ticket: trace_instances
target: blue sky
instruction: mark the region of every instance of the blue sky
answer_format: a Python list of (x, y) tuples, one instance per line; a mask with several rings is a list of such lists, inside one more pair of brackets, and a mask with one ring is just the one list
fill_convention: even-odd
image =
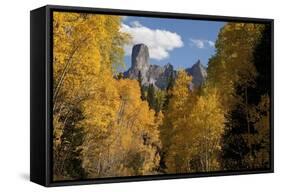
[(192, 66), (199, 58), (204, 65), (207, 65), (209, 59), (215, 52), (214, 44), (217, 38), (220, 28), (225, 24), (224, 22), (191, 20), (181, 19), (169, 19), (157, 18), (135, 17), (129, 16), (123, 18), (122, 30), (128, 33), (130, 33), (133, 38), (133, 43), (125, 47), (126, 53), (125, 59), (126, 69), (128, 69), (131, 65), (131, 53), (132, 45), (136, 43), (143, 43), (148, 44), (150, 55), (150, 64), (166, 65), (169, 61), (173, 65), (175, 69), (186, 68)]

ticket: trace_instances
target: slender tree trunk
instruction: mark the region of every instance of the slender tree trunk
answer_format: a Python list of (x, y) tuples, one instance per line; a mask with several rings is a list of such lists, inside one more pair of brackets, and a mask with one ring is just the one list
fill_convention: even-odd
[(53, 110), (55, 110), (56, 109), (57, 97), (61, 88), (62, 85), (66, 75), (69, 69), (72, 62), (71, 62), (73, 57), (77, 51), (80, 46), (89, 38), (84, 38), (84, 39), (80, 41), (82, 42), (79, 42), (78, 46), (77, 44), (76, 46), (72, 52), (71, 52), (66, 64), (60, 77), (59, 78), (58, 84), (57, 85), (54, 91), (53, 100)]
[(249, 149), (250, 157), (250, 161), (251, 163), (253, 158), (252, 155), (252, 151), (251, 140), (250, 135), (251, 137), (250, 124), (249, 116), (248, 101), (248, 89), (246, 86), (245, 91), (245, 103), (246, 113), (247, 129), (248, 134), (247, 139)]
[(207, 149), (207, 128), (203, 129), (205, 130), (204, 133), (205, 131), (204, 135), (205, 134), (204, 138), (205, 137), (204, 141), (205, 140), (204, 144), (205, 146), (205, 171), (208, 171), (208, 167), (207, 162), (208, 158)]
[(74, 55), (78, 48), (78, 45), (71, 54), (66, 64), (60, 77), (57, 85), (54, 91), (53, 101), (54, 105), (53, 103), (53, 109), (57, 108), (56, 107), (57, 97), (60, 90), (61, 86), (68, 71), (69, 67), (71, 63), (71, 61)]
[(247, 124), (247, 128), (248, 134), (250, 134), (250, 130), (249, 119), (248, 104), (248, 93), (247, 88), (246, 86), (245, 93), (245, 102), (246, 114)]

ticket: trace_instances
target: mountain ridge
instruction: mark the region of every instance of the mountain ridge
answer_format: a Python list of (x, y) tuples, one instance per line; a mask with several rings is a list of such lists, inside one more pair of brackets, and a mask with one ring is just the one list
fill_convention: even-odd
[[(170, 63), (168, 63), (163, 66), (152, 64), (149, 63), (149, 51), (148, 47), (144, 44), (137, 44), (132, 47), (131, 67), (126, 71), (123, 74), (125, 78), (136, 79), (141, 79), (141, 84), (147, 87), (151, 84), (160, 89), (165, 89), (168, 87), (169, 81), (177, 76), (178, 71), (174, 69), (173, 65)], [(206, 72), (207, 66), (206, 68), (199, 59), (192, 67), (184, 69), (187, 73), (193, 77), (191, 87), (198, 87), (202, 85), (205, 80), (207, 76), (207, 70)]]

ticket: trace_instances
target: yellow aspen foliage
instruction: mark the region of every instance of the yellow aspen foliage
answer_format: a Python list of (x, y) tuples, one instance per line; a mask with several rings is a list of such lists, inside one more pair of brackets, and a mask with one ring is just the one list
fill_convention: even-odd
[[(85, 105), (88, 106), (94, 104), (92, 109), (90, 109), (93, 113), (86, 117), (83, 126), (89, 130), (85, 139), (83, 146), (83, 166), (88, 172), (90, 178), (120, 176), (151, 174), (157, 167), (160, 159), (159, 154), (157, 156), (157, 151), (160, 146), (159, 133), (154, 111), (149, 109), (147, 102), (141, 100), (138, 82), (134, 80), (119, 80), (111, 79), (115, 82), (106, 81), (113, 86), (108, 85), (107, 88), (114, 90), (102, 96), (105, 102), (93, 98), (93, 101)], [(99, 114), (98, 106), (102, 107), (108, 113)], [(91, 119), (94, 118), (102, 121), (100, 122)], [(115, 109), (110, 111), (106, 110), (108, 105), (108, 109)], [(116, 98), (112, 97), (117, 93)]]
[(167, 114), (165, 114), (170, 121), (173, 129), (177, 128), (180, 123), (180, 121), (184, 121), (187, 117), (188, 113), (187, 108), (189, 107), (186, 105), (189, 105), (188, 100), (190, 98), (191, 92), (189, 89), (189, 86), (191, 82), (192, 78), (191, 76), (187, 75), (185, 71), (179, 71), (178, 76), (175, 82), (175, 84), (173, 88), (171, 93), (172, 97), (169, 102), (168, 110)]
[(224, 125), (225, 121), (223, 109), (221, 105), (219, 95), (216, 89), (205, 86), (201, 92), (201, 93), (195, 91), (191, 92), (189, 86), (191, 79), (185, 72), (180, 72), (176, 80), (172, 92), (172, 97), (169, 104), (168, 109), (165, 115), (163, 126), (161, 128), (161, 136), (164, 148), (166, 171), (170, 173), (182, 173), (198, 171), (206, 171), (217, 170), (221, 167), (218, 161), (221, 148), (221, 138), (224, 132)]
[[(124, 55), (123, 46), (128, 39), (128, 35), (120, 32), (121, 17), (115, 16), (77, 13), (54, 12), (53, 15), (53, 123), (54, 129), (53, 133), (54, 143), (54, 180), (69, 179), (73, 179), (85, 176), (89, 172), (81, 167), (76, 168), (82, 171), (77, 172), (70, 162), (69, 166), (66, 162), (77, 161), (83, 161), (79, 153), (85, 154), (87, 152), (92, 155), (91, 151), (87, 151), (96, 138), (102, 138), (109, 132), (110, 124), (116, 116), (117, 110), (119, 106), (119, 96), (118, 91), (115, 87), (115, 79), (112, 77), (116, 67), (122, 64), (122, 60)], [(101, 146), (91, 149), (103, 152), (106, 147), (102, 142)], [(89, 146), (86, 145), (89, 141)]]
[(217, 90), (213, 88), (205, 88), (203, 95), (199, 96), (197, 101), (190, 114), (189, 119), (189, 125), (193, 131), (193, 143), (192, 147), (194, 148), (193, 154), (197, 157), (201, 165), (202, 166), (197, 165), (197, 169), (201, 169), (201, 171), (214, 171), (220, 169), (220, 164), (218, 160), (221, 150), (221, 139), (223, 135), (224, 131), (225, 120), (224, 113), (220, 100), (219, 95)]
[(220, 90), (223, 104), (226, 110), (228, 110), (235, 105), (236, 97), (234, 93), (236, 87), (242, 85), (246, 87), (255, 85), (255, 78), (257, 75), (255, 67), (253, 61), (253, 55), (254, 49), (261, 37), (261, 33), (264, 25), (260, 24), (246, 23), (233, 23), (229, 22), (220, 31), (216, 45), (217, 53), (214, 57), (210, 59), (208, 66), (208, 83), (214, 83)]
[[(270, 153), (270, 97), (264, 88), (256, 89), (256, 83), (262, 69), (257, 66), (253, 53), (262, 35), (263, 25), (247, 23), (227, 23), (221, 29), (216, 45), (217, 52), (210, 60), (208, 64), (208, 77), (200, 88), (191, 88), (192, 78), (185, 70), (177, 71), (176, 79), (172, 78), (168, 90), (162, 90), (155, 88), (152, 84), (148, 87), (142, 86), (137, 80), (127, 79), (122, 76), (119, 69), (124, 66), (124, 45), (130, 41), (130, 36), (120, 30), (121, 24), (121, 17), (117, 16), (85, 13), (55, 12), (53, 14), (53, 136), (53, 181), (113, 177), (151, 175), (163, 173), (183, 173), (216, 171), (233, 168), (236, 162), (229, 158), (236, 146), (227, 145), (234, 143), (238, 139), (241, 143), (245, 143), (239, 165), (252, 168), (269, 167)], [(252, 102), (250, 96), (260, 94)], [(238, 124), (239, 119), (243, 121), (243, 125)], [(264, 76), (258, 81), (263, 81)]]
[[(54, 144), (55, 162), (66, 161), (66, 157), (67, 151), (62, 151), (65, 147), (66, 140), (70, 140), (74, 135), (66, 135), (66, 130), (70, 129), (67, 123), (63, 121), (68, 122), (68, 114), (73, 114), (74, 111), (80, 115), (71, 121), (72, 133), (78, 128), (82, 128), (83, 132), (83, 137), (81, 146), (73, 147), (73, 151), (80, 151), (80, 155), (77, 158), (81, 159), (83, 169), (88, 178), (121, 176), (150, 174), (156, 170), (159, 164), (160, 158), (158, 153), (160, 146), (159, 133), (157, 125), (160, 123), (160, 119), (155, 117), (155, 112), (149, 109), (147, 102), (140, 99), (140, 90), (137, 81), (131, 80), (118, 80), (114, 78), (114, 73), (118, 66), (122, 65), (124, 52), (123, 45), (130, 39), (128, 35), (120, 32), (120, 17), (115, 16), (71, 13), (64, 13), (54, 12), (54, 58), (53, 64), (54, 72), (54, 105), (53, 109), (54, 113)], [(58, 162), (54, 167), (55, 179), (58, 180), (67, 178), (72, 179), (69, 173), (74, 170), (65, 171)]]
[[(62, 94), (64, 95), (63, 100), (65, 102), (71, 102), (77, 98), (82, 99), (88, 95), (88, 89), (94, 89), (94, 88), (98, 81), (98, 74), (103, 72), (103, 70), (107, 70), (111, 71), (116, 65), (120, 64), (124, 54), (123, 49), (123, 45), (128, 39), (126, 34), (120, 33), (120, 18), (116, 16), (98, 15), (88, 14), (68, 13), (54, 12), (54, 59), (53, 63), (54, 75), (54, 110), (58, 109), (57, 105)], [(70, 88), (72, 91), (68, 91)]]
[(265, 136), (261, 138), (258, 130), (262, 125), (266, 131), (268, 135), (270, 131), (266, 124), (261, 125), (254, 120), (256, 115), (259, 119), (266, 119), (270, 117), (263, 113), (259, 113), (257, 109), (264, 98), (261, 95), (269, 93), (268, 77), (270, 69), (270, 47), (268, 30), (268, 26), (264, 24), (244, 23), (230, 23), (221, 28), (216, 44), (217, 53), (210, 59), (208, 66), (208, 74), (207, 83), (217, 88), (221, 103), (228, 123), (225, 124), (225, 134), (223, 138), (224, 145), (223, 146), (222, 165), (225, 169), (234, 170), (263, 167), (268, 167), (270, 162), (266, 157), (262, 162), (257, 154), (261, 151), (269, 157), (269, 150), (262, 147), (262, 143), (269, 143), (269, 137)]
[(190, 112), (192, 108), (192, 100), (191, 91), (188, 89), (192, 79), (185, 71), (179, 71), (177, 78), (170, 94), (172, 96), (169, 102), (168, 108), (165, 113), (165, 117), (161, 129), (161, 139), (163, 142), (163, 149), (165, 156), (165, 160), (168, 173), (186, 172), (188, 168), (187, 169), (186, 156), (187, 158), (189, 140), (188, 138), (192, 136), (187, 123), (188, 117)]
[(131, 170), (129, 174), (133, 175), (136, 174), (144, 175), (147, 174), (151, 174), (157, 167), (159, 163), (160, 158), (157, 150), (160, 147), (159, 132), (157, 125), (157, 120), (155, 117), (155, 112), (152, 110), (150, 110), (147, 102), (141, 100), (141, 95), (139, 85), (136, 80), (118, 80), (118, 87), (121, 100), (121, 104), (118, 111), (118, 114), (115, 126), (119, 132), (121, 143), (122, 149), (118, 150), (116, 156), (117, 156), (123, 153), (126, 159), (123, 163), (127, 169)]

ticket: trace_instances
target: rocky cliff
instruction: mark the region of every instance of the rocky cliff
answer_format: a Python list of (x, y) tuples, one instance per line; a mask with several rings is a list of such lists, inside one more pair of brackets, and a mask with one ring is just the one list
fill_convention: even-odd
[[(162, 89), (166, 89), (169, 83), (170, 79), (176, 77), (177, 73), (178, 72), (173, 69), (173, 65), (169, 63), (163, 66), (149, 64), (149, 51), (147, 46), (143, 44), (137, 44), (132, 48), (131, 66), (128, 71), (124, 72), (124, 77), (132, 79), (141, 79), (142, 85), (147, 86), (152, 83), (156, 88)], [(207, 76), (206, 67), (205, 68), (199, 59), (194, 65), (190, 68), (184, 70), (193, 77), (192, 83), (192, 87), (196, 87), (201, 86)]]
[(188, 68), (184, 70), (193, 77), (192, 82), (192, 83), (194, 87), (198, 87), (202, 85), (202, 84), (205, 80), (207, 76), (207, 72), (206, 67), (202, 64), (200, 60), (199, 60), (194, 64), (193, 64), (191, 68)]
[(127, 71), (124, 74), (125, 77), (133, 79), (138, 79), (141, 75), (142, 80), (142, 84), (146, 84), (148, 80), (147, 76), (148, 76), (147, 74), (150, 67), (149, 60), (149, 53), (148, 48), (146, 45), (142, 44), (138, 44), (134, 46), (132, 50), (131, 63), (131, 68)]

